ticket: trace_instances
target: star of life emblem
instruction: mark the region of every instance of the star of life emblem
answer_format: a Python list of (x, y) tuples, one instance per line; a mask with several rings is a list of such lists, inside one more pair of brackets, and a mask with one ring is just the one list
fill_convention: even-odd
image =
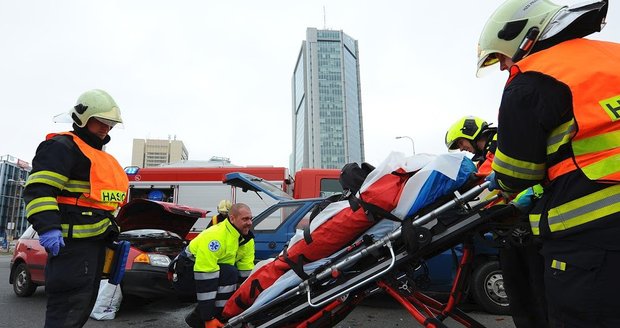
[(212, 252), (215, 252), (219, 250), (221, 245), (220, 246), (220, 242), (216, 240), (213, 240), (209, 242), (208, 247)]

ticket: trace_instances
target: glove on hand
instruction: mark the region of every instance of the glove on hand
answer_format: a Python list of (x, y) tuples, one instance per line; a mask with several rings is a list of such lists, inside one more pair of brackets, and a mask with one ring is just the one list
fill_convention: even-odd
[(54, 229), (43, 233), (39, 237), (39, 241), (40, 245), (44, 247), (52, 256), (58, 255), (60, 248), (65, 246), (61, 230)]
[(494, 171), (485, 178), (485, 181), (489, 181), (491, 182), (488, 187), (487, 187), (489, 191), (497, 190), (501, 190), (501, 189), (498, 182), (495, 177), (495, 173)]
[(214, 318), (205, 322), (205, 328), (223, 328), (225, 325), (218, 320), (217, 318)]
[(523, 213), (528, 213), (531, 209), (533, 205), (534, 190), (531, 187), (527, 189), (518, 194), (511, 202), (517, 209)]

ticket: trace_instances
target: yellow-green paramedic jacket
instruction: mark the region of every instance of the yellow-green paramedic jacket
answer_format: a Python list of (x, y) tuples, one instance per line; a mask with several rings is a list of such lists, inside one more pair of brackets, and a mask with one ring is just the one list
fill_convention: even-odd
[(255, 251), (254, 242), (254, 238), (240, 246), (244, 239), (228, 219), (203, 231), (194, 239), (189, 244), (188, 249), (195, 258), (194, 272), (214, 272), (219, 271), (219, 264), (227, 264), (236, 266), (239, 271), (251, 271), (254, 266), (254, 255)]

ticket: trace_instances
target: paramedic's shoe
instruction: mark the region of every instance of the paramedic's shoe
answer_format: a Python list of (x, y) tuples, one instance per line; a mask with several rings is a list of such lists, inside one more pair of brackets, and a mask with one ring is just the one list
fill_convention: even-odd
[(204, 328), (223, 328), (225, 325), (218, 320), (217, 318), (214, 318), (205, 322)]

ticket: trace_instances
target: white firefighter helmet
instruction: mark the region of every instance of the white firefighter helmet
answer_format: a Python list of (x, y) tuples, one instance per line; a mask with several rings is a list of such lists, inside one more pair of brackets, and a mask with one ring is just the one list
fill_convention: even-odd
[(582, 16), (586, 14), (595, 14), (596, 19), (588, 20), (587, 26), (582, 26), (574, 37), (581, 37), (599, 31), (604, 27), (607, 10), (607, 0), (590, 0), (569, 6), (557, 5), (548, 0), (507, 0), (492, 14), (483, 29), (478, 44), (478, 52), (477, 75), (479, 76), (483, 68), (491, 66), (498, 62), (497, 54), (501, 54), (517, 62), (529, 54), (537, 41), (549, 39), (561, 32)]
[(112, 127), (116, 126), (123, 123), (119, 107), (111, 96), (105, 91), (97, 89), (87, 91), (80, 95), (74, 107), (67, 113), (60, 114), (54, 117), (54, 122), (72, 122), (81, 127), (85, 127), (90, 118), (94, 118)]

